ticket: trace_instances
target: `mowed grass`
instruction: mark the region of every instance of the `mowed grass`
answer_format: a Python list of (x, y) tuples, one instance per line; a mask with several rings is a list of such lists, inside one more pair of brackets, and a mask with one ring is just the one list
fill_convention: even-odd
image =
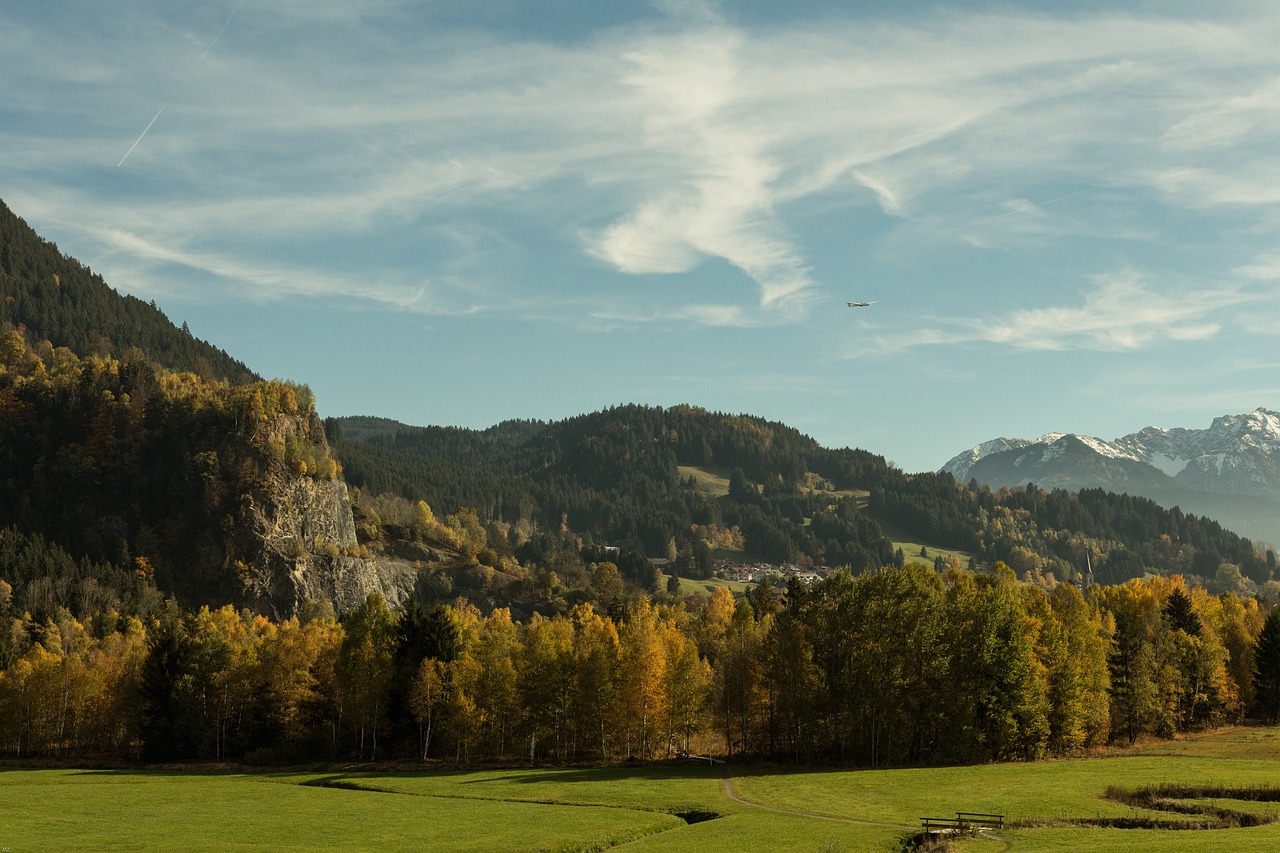
[[(800, 774), (793, 771), (735, 773), (735, 788), (741, 796), (780, 808), (919, 826), (919, 817), (946, 817), (962, 811), (1002, 814), (1015, 825), (999, 834), (1016, 849), (1028, 851), (1077, 850), (1280, 851), (1280, 823), (1254, 828), (1192, 831), (1109, 829), (1067, 825), (1066, 819), (1147, 816), (1176, 821), (1177, 815), (1128, 807), (1104, 798), (1109, 785), (1133, 788), (1170, 783), (1218, 785), (1226, 787), (1280, 786), (1280, 740), (1275, 729), (1236, 729), (1097, 757), (1028, 763), (882, 771)], [(1219, 799), (1215, 804), (1263, 814), (1276, 813), (1280, 804), (1239, 803)], [(1006, 848), (990, 839), (973, 839), (957, 846), (966, 853)], [(1043, 826), (1016, 826), (1021, 822), (1050, 824)]]
[[(731, 472), (730, 468), (719, 466), (677, 466), (677, 471), (682, 483), (692, 477), (694, 482), (694, 489), (697, 493), (716, 498), (728, 495)], [(869, 500), (870, 492), (865, 489), (841, 489), (837, 490), (806, 488), (809, 493), (827, 494), (835, 498), (855, 498), (859, 508), (864, 508)]]
[[(624, 845), (627, 851), (890, 851), (919, 827), (919, 818), (973, 811), (1004, 814), (1013, 823), (996, 837), (958, 840), (960, 853), (1078, 850), (1115, 851), (1280, 851), (1280, 825), (1220, 830), (1128, 830), (1071, 825), (1068, 819), (1174, 815), (1131, 808), (1104, 798), (1110, 784), (1133, 788), (1164, 783), (1211, 784), (1234, 787), (1280, 785), (1280, 730), (1243, 728), (1095, 757), (1034, 763), (870, 771), (810, 770), (743, 765), (732, 768), (733, 791), (748, 804), (727, 797), (720, 768), (685, 763), (636, 767), (403, 771), (351, 770), (322, 773), (239, 773), (0, 770), (0, 845), (13, 851), (55, 849), (102, 850), (603, 850)], [(1280, 805), (1217, 800), (1216, 804), (1269, 815)], [(714, 813), (718, 818), (688, 824), (679, 814)]]
[(21, 770), (0, 773), (0, 847), (13, 851), (58, 850), (310, 851), (321, 850), (414, 851), (595, 850), (687, 825), (681, 818), (669, 814), (633, 809), (435, 797), (301, 785), (305, 779), (272, 775)]

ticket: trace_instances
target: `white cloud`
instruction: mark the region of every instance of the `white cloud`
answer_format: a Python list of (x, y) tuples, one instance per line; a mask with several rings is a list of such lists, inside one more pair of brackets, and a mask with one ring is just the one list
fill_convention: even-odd
[(1219, 334), (1223, 323), (1213, 317), (1219, 310), (1254, 300), (1255, 296), (1227, 288), (1178, 292), (1152, 286), (1145, 276), (1130, 270), (1096, 278), (1097, 289), (1084, 295), (1081, 305), (1012, 310), (1003, 316), (939, 321), (912, 334), (878, 340), (880, 348), (896, 350), (929, 345), (988, 343), (1019, 350), (1085, 350), (1117, 352), (1137, 350), (1161, 341), (1206, 341)]
[(643, 110), (643, 144), (679, 164), (683, 174), (668, 176), (660, 192), (596, 234), (587, 235), (588, 251), (626, 273), (669, 273), (690, 271), (704, 257), (720, 257), (742, 270), (760, 286), (760, 306), (785, 313), (797, 311), (812, 283), (803, 260), (772, 213), (778, 167), (764, 149), (764, 135), (736, 115), (744, 98), (739, 81), (744, 46), (740, 35), (715, 26), (692, 36), (647, 41), (623, 56), (632, 69), (621, 81), (634, 92)]
[(1252, 262), (1237, 268), (1236, 272), (1249, 279), (1267, 281), (1280, 280), (1280, 253), (1271, 252), (1260, 255)]
[(1200, 103), (1193, 105), (1186, 117), (1169, 127), (1160, 141), (1168, 148), (1180, 151), (1196, 151), (1213, 150), (1236, 146), (1252, 137), (1263, 144), (1269, 144), (1280, 130), (1280, 79), (1274, 78), (1261, 80), (1244, 94), (1225, 97), (1221, 89), (1206, 91)]
[(1152, 181), (1156, 186), (1173, 196), (1184, 196), (1190, 204), (1212, 206), (1272, 206), (1280, 203), (1280, 163), (1269, 162), (1261, 165), (1251, 173), (1231, 172), (1221, 168), (1212, 170), (1192, 167), (1179, 167), (1152, 174)]
[(684, 307), (676, 314), (696, 321), (702, 325), (727, 327), (750, 327), (759, 325), (759, 320), (753, 320), (739, 305), (689, 305)]
[(712, 0), (653, 0), (654, 7), (678, 23), (703, 25), (723, 22), (724, 18), (721, 8), (721, 4)]

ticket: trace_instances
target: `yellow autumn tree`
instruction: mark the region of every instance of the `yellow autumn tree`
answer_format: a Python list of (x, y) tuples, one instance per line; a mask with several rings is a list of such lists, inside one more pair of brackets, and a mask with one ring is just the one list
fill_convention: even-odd
[(529, 743), (529, 758), (531, 762), (537, 760), (540, 744), (546, 743), (545, 749), (554, 751), (562, 761), (566, 758), (571, 724), (570, 717), (575, 686), (574, 635), (572, 624), (564, 618), (547, 619), (536, 613), (524, 627), (519, 664), (518, 680), (521, 702), (525, 711), (525, 728)]
[(620, 704), (624, 719), (623, 741), (629, 754), (648, 759), (660, 741), (661, 725), (667, 712), (666, 675), (667, 663), (665, 650), (657, 629), (656, 614), (647, 599), (640, 599), (629, 614), (620, 632), (620, 666), (618, 683)]
[(613, 746), (619, 726), (614, 723), (621, 717), (618, 707), (618, 671), (621, 659), (621, 642), (615, 625), (611, 619), (595, 612), (590, 604), (581, 604), (572, 609), (570, 618), (575, 628), (573, 652), (574, 666), (573, 716), (584, 743), (592, 745), (605, 760), (613, 757)]

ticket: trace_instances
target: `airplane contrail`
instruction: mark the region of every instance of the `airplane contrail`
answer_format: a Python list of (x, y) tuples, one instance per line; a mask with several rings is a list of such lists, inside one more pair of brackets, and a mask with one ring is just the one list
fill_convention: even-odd
[(168, 102), (161, 107), (146, 126), (142, 132), (129, 148), (121, 159), (117, 164), (117, 169), (121, 166), (158, 119)]
[[(945, 235), (979, 225), (991, 222), (1014, 215), (1027, 212), (1025, 208), (1019, 208), (988, 218), (968, 223), (941, 233)], [(1070, 194), (1038, 203), (1029, 203), (1033, 207), (1041, 207), (1081, 195), (1085, 191), (1081, 190)]]
[(242, 0), (229, 16), (205, 49), (197, 61), (184, 76), (168, 100), (163, 104), (117, 164), (117, 169), (124, 163), (156, 122), (163, 112), (182, 90), (193, 71), (200, 66), (215, 46), (226, 29), (234, 18), (247, 2), (247, 0)]

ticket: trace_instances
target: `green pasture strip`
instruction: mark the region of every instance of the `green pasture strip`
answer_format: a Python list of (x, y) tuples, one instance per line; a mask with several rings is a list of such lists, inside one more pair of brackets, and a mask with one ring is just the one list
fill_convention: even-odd
[(420, 851), (426, 849), (458, 851), (553, 851), (600, 850), (686, 825), (674, 815), (632, 809), (437, 798), (298, 785), (273, 775), (28, 770), (0, 772), (0, 844), (13, 852), (68, 849), (91, 851), (136, 850), (302, 851), (319, 850)]
[[(936, 556), (941, 555), (945, 558), (953, 556), (960, 560), (962, 565), (967, 565), (972, 553), (966, 551), (936, 546), (932, 543), (909, 540), (906, 532), (890, 522), (878, 520), (882, 531), (890, 540), (895, 550), (902, 549), (906, 563), (917, 563), (932, 566)], [(919, 553), (922, 547), (927, 548), (928, 557), (920, 557)]]
[(840, 772), (753, 771), (742, 767), (734, 770), (734, 788), (743, 798), (785, 809), (884, 822), (918, 824), (920, 816), (948, 816), (960, 811), (1004, 814), (1008, 821), (1070, 817), (1115, 817), (1139, 814), (1169, 818), (1167, 813), (1135, 809), (1104, 798), (1109, 784), (1132, 788), (1169, 782), (1238, 786), (1278, 784), (1277, 763), (1272, 759), (1222, 760), (1173, 756), (1129, 755), (1098, 758), (956, 767)]
[(293, 777), (299, 781), (326, 780), (330, 782), (350, 782), (403, 793), (424, 796), (617, 808), (674, 813), (699, 810), (724, 814), (743, 808), (724, 797), (720, 768), (688, 764), (636, 767), (499, 768), (486, 770), (385, 773), (376, 771), (315, 774)]
[[(1000, 834), (1016, 853), (1056, 853), (1060, 851), (1088, 851), (1092, 853), (1215, 853), (1272, 853), (1280, 848), (1280, 833), (1273, 827), (1219, 830), (1130, 830), (1084, 827), (1072, 828), (1046, 827), (1033, 829), (1004, 830)], [(1006, 849), (1005, 844), (984, 839), (968, 839), (954, 842), (955, 853), (993, 853)]]
[[(961, 561), (961, 565), (967, 565), (971, 555), (967, 552), (953, 549), (941, 548), (930, 546), (926, 543), (902, 541), (891, 541), (894, 549), (903, 551), (905, 564), (915, 563), (932, 567), (937, 556), (941, 555), (945, 558), (953, 556)], [(929, 557), (921, 557), (919, 553), (922, 547), (927, 548)]]
[(1226, 759), (1250, 759), (1280, 761), (1280, 727), (1240, 726), (1198, 734), (1181, 735), (1177, 739), (1168, 741), (1153, 741), (1130, 748), (1125, 754), (1135, 754)]
[(682, 827), (670, 832), (655, 834), (629, 844), (624, 848), (627, 853), (668, 853), (740, 851), (755, 853), (789, 853), (796, 851), (819, 853), (889, 853), (897, 850), (902, 832), (888, 828), (863, 826), (784, 815), (753, 809), (714, 820)]
[[(1069, 821), (1096, 818), (1179, 818), (1171, 813), (1130, 807), (1104, 798), (1109, 785), (1134, 789), (1166, 783), (1244, 788), (1280, 785), (1280, 738), (1276, 729), (1240, 728), (1098, 757), (963, 767), (849, 771), (742, 765), (731, 768), (735, 793), (758, 807), (726, 798), (720, 768), (682, 763), (629, 767), (495, 768), (462, 771), (352, 768), (319, 772), (0, 770), (0, 846), (14, 852), (46, 849), (292, 851), (328, 850), (587, 851), (623, 846), (634, 853), (669, 851), (893, 851), (923, 816), (947, 817), (959, 811), (1002, 813), (1014, 824), (996, 832), (999, 837), (956, 839), (956, 853), (1089, 850), (1101, 853), (1219, 851), (1249, 853), (1280, 850), (1280, 825), (1214, 830), (1126, 829), (1073, 825)], [(1276, 811), (1280, 804), (1206, 798), (1192, 802), (1264, 814)], [(720, 817), (690, 824), (677, 815), (712, 812)], [(874, 826), (808, 817), (803, 814), (900, 825)]]
[[(1209, 809), (1219, 808), (1261, 816), (1273, 816), (1280, 815), (1280, 802), (1225, 798), (1197, 798), (1186, 800), (1178, 800), (1178, 802), (1192, 804)], [(1275, 782), (1280, 786), (1280, 777)]]
[(711, 466), (706, 467), (684, 466), (677, 466), (678, 475), (682, 481), (686, 480), (691, 476), (695, 479), (697, 492), (712, 497), (721, 497), (729, 494), (729, 482), (730, 470)]

